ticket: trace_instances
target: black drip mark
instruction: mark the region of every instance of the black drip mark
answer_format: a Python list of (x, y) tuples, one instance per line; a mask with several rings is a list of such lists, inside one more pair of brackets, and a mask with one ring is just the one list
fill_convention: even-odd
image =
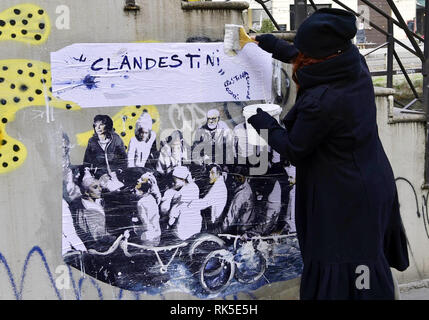
[(42, 92), (40, 89), (36, 89), (35, 92), (38, 96), (39, 95), (43, 93)]
[(17, 73), (21, 75), (23, 72), (20, 68), (17, 72)]
[(39, 27), (42, 31), (45, 27), (45, 24), (44, 23), (40, 23), (39, 26)]
[(4, 80), (4, 78), (0, 78), (0, 82), (1, 84)]
[(30, 77), (34, 77), (35, 74), (32, 72), (30, 72), (29, 75)]
[(27, 16), (28, 18), (32, 18), (33, 16), (30, 12)]
[(29, 24), (28, 23), (28, 21), (24, 19), (23, 21), (22, 19), (22, 24), (25, 25)]
[(123, 137), (127, 135), (126, 134), (125, 132), (121, 132), (121, 136)]
[(20, 91), (24, 92), (28, 90), (28, 87), (24, 84), (23, 83), (20, 87)]
[(7, 71), (8, 69), (8, 67), (7, 66), (3, 66), (2, 69), (3, 71)]
[(137, 110), (138, 109), (141, 108), (141, 105), (136, 105)]
[(30, 68), (33, 66), (32, 63), (29, 63), (26, 65)]
[(40, 39), (41, 41), (41, 35), (37, 34), (34, 36), (35, 40), (39, 41)]
[(134, 117), (136, 116), (136, 113), (133, 113), (131, 114), (133, 118)]
[(43, 69), (42, 73), (45, 74), (47, 74), (49, 72), (45, 69)]
[(38, 9), (38, 14), (41, 15), (43, 15), (44, 12), (41, 8), (39, 11)]
[(0, 20), (0, 27), (6, 26), (4, 25), (6, 24), (4, 20)]
[(132, 130), (133, 128), (133, 126), (129, 126), (129, 130)]
[(0, 102), (2, 105), (6, 105), (7, 103), (8, 102), (4, 99), (1, 99)]
[(13, 161), (16, 162), (20, 159), (19, 158), (15, 156), (14, 158), (13, 156)]
[(66, 104), (66, 109), (70, 109), (73, 107), (69, 104)]
[(20, 99), (19, 97), (14, 97), (14, 99), (13, 99), (15, 103), (17, 103), (21, 100)]
[(14, 34), (11, 34), (11, 38), (16, 38), (16, 34), (12, 33)]
[(6, 124), (8, 121), (8, 119), (6, 118), (2, 118), (2, 123)]
[(28, 99), (31, 103), (34, 99), (33, 97), (28, 97)]
[(16, 22), (15, 20), (11, 20), (9, 21), (12, 26), (13, 26), (17, 23)]
[(1, 142), (1, 145), (6, 145), (7, 143), (7, 141), (3, 139)]
[(24, 35), (28, 34), (27, 33), (27, 30), (23, 29), (22, 31), (21, 29), (21, 33)]
[(4, 166), (5, 168), (9, 165), (8, 164), (7, 162), (3, 162), (2, 166), (3, 164), (3, 168)]
[(11, 84), (10, 87), (11, 89), (15, 89), (15, 84)]
[(20, 147), (19, 146), (15, 144), (13, 147), (13, 151), (18, 152), (20, 151)]
[(18, 9), (14, 9), (14, 13), (17, 15), (18, 15), (22, 12)]

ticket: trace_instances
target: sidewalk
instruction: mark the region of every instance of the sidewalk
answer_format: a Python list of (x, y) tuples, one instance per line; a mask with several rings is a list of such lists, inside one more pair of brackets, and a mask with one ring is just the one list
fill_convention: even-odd
[(429, 300), (429, 288), (424, 287), (422, 288), (418, 288), (410, 289), (409, 291), (403, 292), (400, 293), (401, 297), (401, 300)]
[(400, 295), (400, 299), (403, 300), (429, 300), (429, 279), (423, 279), (425, 280), (420, 280), (413, 282), (408, 283), (399, 285)]

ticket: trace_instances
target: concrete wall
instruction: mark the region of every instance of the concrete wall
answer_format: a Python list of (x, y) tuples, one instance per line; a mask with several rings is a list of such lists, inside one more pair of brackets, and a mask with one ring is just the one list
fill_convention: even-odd
[(428, 191), (421, 189), (424, 183), (425, 121), (424, 116), (420, 115), (399, 113), (398, 109), (394, 108), (392, 90), (379, 88), (377, 100), (377, 120), (380, 137), (393, 169), (397, 183), (401, 214), (408, 239), (409, 245), (410, 267), (404, 272), (394, 272), (400, 284), (425, 279), (429, 277), (428, 265), (429, 261), (429, 242), (427, 208)]
[[(0, 91), (0, 217), (0, 299), (129, 299), (193, 299), (191, 295), (172, 293), (154, 296), (128, 292), (110, 286), (86, 276), (75, 269), (69, 270), (64, 264), (61, 254), (62, 141), (61, 136), (63, 131), (72, 133), (89, 131), (95, 114), (108, 114), (112, 117), (121, 111), (123, 107), (86, 109), (82, 110), (74, 106), (69, 110), (66, 103), (53, 98), (49, 91), (50, 83), (49, 71), (50, 53), (74, 43), (157, 41), (164, 42), (184, 42), (193, 37), (223, 41), (225, 23), (244, 24), (243, 3), (227, 4), (227, 9), (218, 8), (219, 3), (208, 4), (211, 9), (193, 10), (177, 0), (136, 0), (141, 10), (136, 12), (123, 10), (125, 0), (38, 0), (30, 1), (2, 0), (0, 4), (0, 19), (7, 23), (0, 27), (0, 76), (9, 85)], [(286, 282), (263, 287), (250, 295), (242, 294), (237, 298), (297, 298), (298, 279)], [(167, 127), (177, 127), (177, 123), (168, 123), (173, 118), (170, 106), (152, 107), (158, 111), (158, 119)], [(81, 163), (85, 148), (79, 145), (73, 133), (70, 137), (73, 148), (70, 155), (72, 163)], [(221, 109), (223, 104), (182, 105), (189, 112), (196, 112), (204, 118), (204, 111), (214, 106)], [(19, 14), (14, 13), (12, 8), (25, 3)], [(40, 15), (32, 4), (44, 9)], [(23, 84), (27, 85), (28, 90), (18, 91)], [(32, 20), (27, 18), (28, 10), (32, 11)], [(15, 72), (20, 69), (25, 70), (22, 75)], [(19, 103), (14, 101), (15, 95), (20, 97)], [(40, 35), (40, 40), (35, 40), (36, 33)], [(236, 108), (235, 113), (241, 113), (241, 108)], [(55, 283), (59, 281), (61, 285), (59, 290)], [(10, 20), (15, 20), (15, 24), (11, 27)], [(26, 35), (22, 34), (23, 29), (28, 29)], [(45, 24), (40, 28), (41, 18)], [(81, 291), (78, 285), (83, 280)], [(35, 75), (29, 75), (34, 70)], [(8, 86), (14, 84), (14, 89)]]
[[(53, 99), (50, 105), (56, 108), (46, 108), (44, 97), (19, 106), (12, 104), (0, 105), (0, 140), (6, 140), (0, 146), (0, 265), (0, 299), (96, 299), (100, 298), (109, 299), (193, 299), (191, 295), (172, 293), (161, 296), (152, 296), (123, 291), (92, 279), (73, 269), (69, 271), (64, 265), (61, 255), (61, 200), (62, 186), (61, 165), (62, 159), (61, 132), (83, 132), (88, 130), (88, 119), (99, 113), (117, 114), (122, 108), (68, 110), (62, 102)], [(5, 79), (18, 85), (25, 83), (40, 87), (47, 97), (51, 97), (45, 88), (39, 84), (43, 68), (49, 69), (49, 53), (71, 44), (79, 42), (124, 42), (145, 41), (182, 42), (191, 37), (207, 37), (214, 40), (223, 38), (223, 27), (225, 23), (244, 24), (241, 10), (225, 10), (183, 11), (180, 2), (175, 0), (140, 0), (136, 2), (142, 9), (137, 13), (123, 11), (124, 2), (117, 0), (72, 0), (68, 1), (52, 0), (35, 0), (30, 2), (44, 9), (45, 19), (49, 19), (51, 26), (39, 32), (44, 34), (39, 44), (33, 44), (34, 33), (21, 41), (11, 38), (5, 39), (5, 29), (0, 38), (0, 67), (8, 65), (28, 67), (29, 60), (38, 71), (36, 77), (13, 76)], [(398, 181), (402, 214), (409, 239), (412, 265), (407, 271), (398, 275), (401, 283), (427, 278), (429, 273), (427, 251), (429, 244), (427, 209), (427, 191), (422, 191), (424, 143), (425, 133), (422, 119), (403, 118), (393, 115), (393, 101), (387, 99), (386, 92), (378, 92), (382, 95), (377, 98), (379, 131), (396, 175), (402, 179)], [(299, 278), (292, 281), (270, 284), (252, 293), (251, 297), (265, 299), (296, 299), (298, 295)], [(0, 4), (0, 19), (11, 19), (9, 8), (28, 1), (3, 0)], [(71, 154), (72, 164), (81, 161), (84, 148), (78, 145), (75, 137), (70, 136), (73, 147)], [(168, 122), (169, 115), (167, 106), (159, 109), (161, 117)], [(14, 97), (9, 89), (0, 92), (0, 104), (3, 96)], [(57, 288), (56, 281), (69, 281), (69, 287)], [(70, 28), (60, 29), (67, 24), (67, 17), (63, 14), (69, 8)], [(293, 98), (292, 93), (286, 104), (291, 105)], [(249, 299), (249, 295), (244, 294), (237, 297)], [(11, 75), (0, 68), (0, 74)], [(82, 280), (82, 290), (77, 287)]]

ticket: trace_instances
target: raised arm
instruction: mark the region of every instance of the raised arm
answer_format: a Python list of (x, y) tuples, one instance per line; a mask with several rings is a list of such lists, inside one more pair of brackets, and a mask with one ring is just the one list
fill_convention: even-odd
[(258, 46), (267, 52), (272, 53), (272, 58), (276, 59), (285, 63), (292, 63), (295, 58), (298, 54), (298, 49), (292, 44), (291, 44), (285, 40), (278, 38), (271, 34), (262, 34), (264, 35), (259, 35), (254, 38), (258, 42)]

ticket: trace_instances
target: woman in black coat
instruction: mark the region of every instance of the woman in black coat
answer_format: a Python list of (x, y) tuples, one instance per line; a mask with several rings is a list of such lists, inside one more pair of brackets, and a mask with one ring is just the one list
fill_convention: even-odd
[(394, 286), (390, 266), (402, 272), (409, 266), (406, 238), (400, 215), (397, 192), (393, 172), (378, 135), (374, 89), (370, 74), (365, 61), (351, 41), (356, 33), (355, 16), (348, 12), (338, 9), (321, 9), (305, 20), (299, 28), (293, 45), (269, 35), (256, 36), (256, 40), (261, 48), (273, 54), (273, 57), (287, 63), (294, 61), (294, 78), (299, 88), (295, 104), (283, 121), (286, 129), (280, 126), (275, 119), (260, 109), (248, 121), (256, 130), (268, 129), (268, 142), (274, 149), (296, 166), (296, 227), (304, 265), (301, 281), (300, 293), (301, 299), (394, 299)]
[(83, 166), (89, 168), (94, 171), (94, 175), (97, 179), (105, 174), (112, 176), (112, 173), (124, 170), (127, 166), (127, 157), (124, 144), (119, 135), (114, 132), (112, 119), (107, 115), (96, 115), (93, 122), (94, 134), (89, 140), (84, 156), (83, 162)]

